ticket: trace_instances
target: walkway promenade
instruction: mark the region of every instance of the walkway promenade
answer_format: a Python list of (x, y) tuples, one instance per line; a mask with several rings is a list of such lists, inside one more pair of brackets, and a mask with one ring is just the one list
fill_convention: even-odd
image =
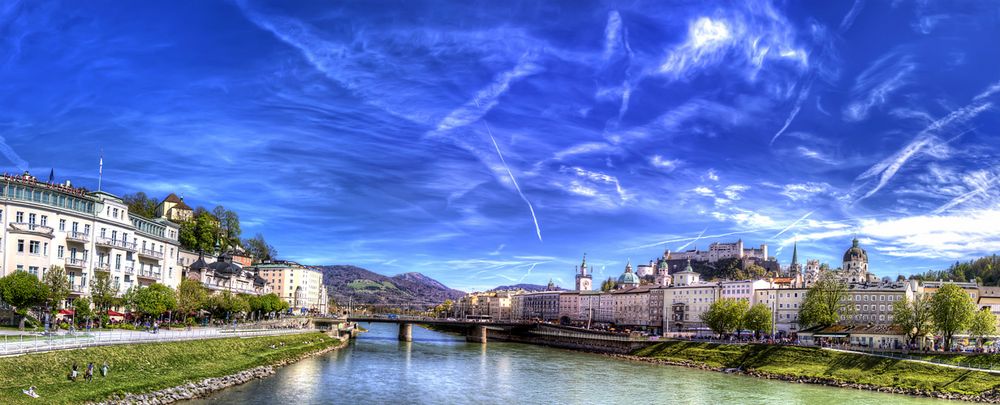
[(315, 332), (315, 329), (297, 328), (274, 329), (262, 328), (236, 328), (196, 327), (191, 330), (181, 329), (161, 329), (156, 333), (141, 331), (120, 330), (78, 331), (74, 333), (62, 333), (44, 336), (40, 334), (20, 334), (6, 333), (0, 334), (0, 356), (7, 356), (50, 351), (110, 345), (181, 341), (222, 338), (267, 336)]

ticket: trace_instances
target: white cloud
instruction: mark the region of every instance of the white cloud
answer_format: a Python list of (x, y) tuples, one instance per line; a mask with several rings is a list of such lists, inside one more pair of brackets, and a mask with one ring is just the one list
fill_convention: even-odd
[(788, 184), (782, 186), (781, 194), (794, 201), (803, 201), (811, 199), (817, 195), (829, 192), (832, 188), (832, 186), (824, 182), (806, 182), (808, 183)]
[(819, 151), (814, 150), (804, 146), (799, 146), (795, 149), (801, 156), (821, 162), (827, 164), (833, 164), (837, 162), (832, 159), (825, 154)]
[(741, 194), (750, 188), (749, 186), (745, 185), (738, 184), (734, 184), (726, 187), (723, 191), (723, 193), (728, 199), (733, 200), (737, 200), (741, 199)]
[(714, 169), (709, 169), (706, 175), (706, 178), (712, 181), (719, 181), (719, 177), (717, 173)]
[(691, 190), (693, 192), (699, 195), (709, 197), (714, 197), (715, 195), (714, 191), (708, 188), (703, 186), (699, 186)]
[(655, 155), (650, 158), (650, 164), (656, 167), (665, 171), (670, 172), (674, 170), (681, 164), (681, 160), (671, 159), (666, 159), (659, 155)]

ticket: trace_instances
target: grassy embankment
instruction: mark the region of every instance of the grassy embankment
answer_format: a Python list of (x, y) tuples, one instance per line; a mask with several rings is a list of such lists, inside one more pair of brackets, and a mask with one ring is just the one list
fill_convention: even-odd
[[(830, 379), (840, 382), (865, 384), (883, 387), (924, 390), (971, 395), (977, 395), (1000, 386), (1000, 375), (938, 366), (921, 363), (802, 347), (757, 345), (726, 345), (691, 342), (663, 342), (637, 351), (633, 354), (642, 357), (681, 362), (694, 362), (713, 367), (740, 368), (745, 371), (756, 371), (780, 376)], [(978, 361), (985, 363), (1000, 359), (997, 355), (980, 355), (961, 358), (950, 356), (952, 361), (966, 363), (969, 357), (976, 357)]]
[[(116, 394), (150, 392), (208, 378), (228, 375), (259, 366), (273, 364), (339, 344), (338, 340), (317, 332), (280, 336), (214, 339), (194, 341), (107, 346), (0, 358), (0, 400), (3, 404), (74, 403), (102, 400)], [(95, 374), (93, 382), (87, 383), (82, 378), (88, 362), (95, 362)], [(74, 383), (67, 379), (73, 361), (78, 362), (80, 378)], [(42, 397), (34, 400), (21, 392), (32, 384)], [(111, 368), (107, 378), (100, 377), (99, 368), (105, 360)], [(284, 346), (269, 348), (283, 342)]]

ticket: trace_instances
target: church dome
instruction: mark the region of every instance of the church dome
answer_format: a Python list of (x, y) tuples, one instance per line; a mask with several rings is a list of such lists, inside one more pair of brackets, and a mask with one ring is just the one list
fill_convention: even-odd
[(618, 284), (636, 284), (636, 285), (640, 283), (639, 277), (635, 273), (627, 272), (621, 275), (618, 280)]
[(844, 255), (843, 260), (844, 262), (848, 262), (861, 261), (867, 263), (869, 259), (865, 250), (859, 247), (859, 243), (856, 237), (853, 241), (852, 247), (847, 250)]

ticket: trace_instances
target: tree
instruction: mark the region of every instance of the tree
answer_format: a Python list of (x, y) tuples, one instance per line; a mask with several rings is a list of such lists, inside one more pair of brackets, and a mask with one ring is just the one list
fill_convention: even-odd
[(46, 285), (48, 294), (46, 303), (50, 310), (55, 311), (60, 305), (69, 295), (71, 291), (71, 285), (69, 280), (63, 267), (54, 264), (42, 277), (42, 283)]
[(742, 323), (744, 329), (754, 331), (756, 336), (756, 334), (765, 333), (771, 329), (773, 325), (771, 309), (762, 303), (757, 303), (750, 307), (748, 311), (744, 315)]
[(233, 294), (228, 291), (224, 291), (210, 297), (209, 306), (211, 311), (215, 317), (220, 318), (228, 319), (235, 316), (240, 313), (249, 311), (249, 305), (243, 297)]
[(184, 248), (189, 250), (210, 252), (214, 251), (216, 239), (220, 235), (218, 219), (200, 206), (195, 212), (192, 221), (187, 221), (181, 225), (178, 237), (180, 242)]
[(153, 317), (158, 317), (168, 311), (175, 309), (177, 304), (175, 292), (168, 286), (159, 283), (155, 283), (147, 287), (137, 289), (134, 300), (135, 310), (142, 314)]
[(923, 338), (934, 329), (933, 322), (933, 314), (931, 308), (931, 300), (929, 296), (925, 295), (917, 295), (914, 300), (904, 297), (903, 300), (895, 301), (892, 308), (893, 324), (899, 327), (905, 332), (911, 344), (918, 340), (919, 347), (923, 348)]
[(751, 279), (755, 280), (764, 278), (767, 274), (767, 270), (763, 267), (756, 264), (750, 264), (744, 271), (745, 279)]
[(219, 240), (223, 250), (228, 250), (229, 248), (240, 244), (241, 228), (238, 214), (233, 211), (226, 209), (222, 205), (213, 208), (213, 216), (218, 220)]
[(274, 260), (277, 258), (277, 250), (271, 245), (266, 242), (262, 234), (258, 233), (252, 238), (243, 240), (242, 244), (249, 255), (253, 258), (255, 263), (260, 262)]
[(186, 317), (191, 314), (196, 312), (206, 306), (208, 300), (209, 294), (208, 290), (198, 281), (186, 278), (184, 278), (179, 285), (177, 291), (177, 309)]
[(613, 278), (609, 277), (608, 279), (603, 282), (602, 281), (601, 290), (603, 292), (605, 292), (613, 290), (617, 287), (617, 283)]
[(994, 335), (997, 330), (997, 320), (995, 315), (987, 309), (983, 309), (975, 312), (970, 322), (969, 328), (969, 334), (976, 339), (977, 348), (982, 345), (982, 340), (984, 337)]
[(701, 314), (701, 320), (714, 332), (721, 336), (729, 334), (740, 329), (745, 314), (749, 308), (748, 301), (723, 298), (712, 303), (708, 310)]
[(91, 302), (87, 297), (76, 298), (73, 302), (74, 314), (75, 320), (78, 324), (82, 322), (91, 318), (94, 314), (94, 313), (91, 307)]
[(23, 271), (17, 271), (0, 278), (0, 297), (5, 303), (14, 307), (18, 315), (20, 315), (19, 328), (23, 329), (28, 311), (45, 303), (48, 297), (48, 292), (46, 286), (39, 281), (38, 277)]
[(96, 272), (90, 286), (90, 290), (91, 300), (94, 304), (97, 310), (102, 311), (108, 311), (115, 303), (118, 290), (118, 286), (113, 283), (109, 274), (104, 272)]
[(802, 328), (806, 328), (814, 326), (827, 326), (835, 324), (843, 317), (847, 317), (852, 313), (853, 307), (849, 302), (849, 295), (846, 285), (831, 273), (827, 272), (822, 274), (819, 279), (807, 292), (799, 312), (799, 323)]
[(931, 303), (934, 323), (937, 329), (944, 336), (946, 350), (951, 350), (953, 337), (955, 333), (967, 330), (975, 311), (975, 305), (970, 296), (960, 287), (954, 284), (946, 283), (933, 295)]
[(127, 205), (130, 213), (142, 216), (148, 218), (156, 218), (156, 209), (159, 204), (159, 200), (154, 198), (149, 197), (142, 191), (131, 194), (125, 194), (122, 198), (123, 202)]

